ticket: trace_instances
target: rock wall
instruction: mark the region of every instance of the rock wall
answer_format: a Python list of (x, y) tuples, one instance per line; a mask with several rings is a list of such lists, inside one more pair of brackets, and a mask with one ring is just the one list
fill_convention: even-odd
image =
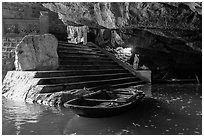
[(77, 44), (83, 42), (85, 45), (87, 42), (87, 34), (88, 28), (85, 26), (78, 27), (72, 26), (67, 26), (68, 41), (68, 42)]
[[(202, 4), (198, 2), (170, 2), (172, 3), (164, 2), (61, 2), (59, 3), (44, 3), (43, 6), (58, 14), (59, 17), (66, 25), (77, 26), (83, 25), (94, 28), (103, 28), (123, 30), (125, 31), (131, 29), (138, 28), (149, 32), (155, 35), (162, 36), (172, 39), (177, 39), (183, 41), (187, 46), (196, 47), (201, 47), (201, 42), (195, 42), (194, 38), (201, 40), (202, 16)], [(115, 38), (117, 43), (118, 39), (125, 39), (118, 33), (126, 33), (116, 31), (114, 35), (114, 40)], [(134, 35), (134, 33), (128, 32)]]
[(53, 11), (58, 13), (60, 19), (66, 24), (86, 25), (92, 27), (99, 25), (110, 29), (117, 28), (133, 26), (154, 27), (170, 29), (170, 28), (187, 29), (198, 29), (201, 25), (201, 20), (199, 16), (203, 13), (200, 12), (202, 8), (201, 3), (187, 3), (177, 2), (173, 3), (151, 2), (62, 2), (60, 3), (44, 3), (43, 6)]
[(20, 71), (27, 70), (54, 70), (58, 68), (58, 56), (57, 52), (58, 42), (56, 38), (53, 35), (49, 34), (46, 34), (42, 35), (29, 35), (25, 36), (22, 40), (17, 46), (15, 52), (15, 66), (16, 70)]
[[(54, 35), (58, 36), (57, 38), (65, 37), (66, 39), (66, 27), (58, 17), (58, 14), (47, 9), (48, 8), (43, 7), (41, 3), (33, 2), (3, 2), (2, 5), (2, 13), (3, 21), (5, 18), (10, 19), (27, 19), (27, 22), (29, 21), (28, 19), (39, 19), (40, 17), (40, 12), (42, 11), (46, 11), (48, 12), (49, 20), (49, 24), (47, 24), (47, 26), (49, 29), (49, 33), (56, 34)], [(11, 28), (18, 29), (19, 33), (24, 33), (20, 31), (23, 30), (21, 29), (29, 31), (24, 36), (30, 32), (32, 32), (29, 30), (35, 29), (37, 29), (33, 27), (38, 27), (40, 26), (32, 25), (32, 23), (28, 26), (24, 24), (17, 24), (16, 22), (16, 25), (11, 24), (3, 27), (5, 27), (4, 29), (6, 33), (7, 28), (13, 29)], [(22, 20), (21, 22), (23, 22)]]
[(3, 80), (7, 72), (8, 71), (15, 70), (14, 62), (15, 60), (15, 49), (18, 43), (23, 38), (21, 37), (10, 38), (8, 37), (4, 37), (2, 41), (2, 80)]
[(23, 3), (19, 2), (20, 3), (10, 2), (3, 2), (2, 5), (3, 10), (2, 11), (2, 16), (5, 18), (29, 18), (33, 17), (37, 18), (39, 17), (39, 13), (40, 7), (37, 8), (35, 5), (35, 9), (33, 6), (36, 4)]

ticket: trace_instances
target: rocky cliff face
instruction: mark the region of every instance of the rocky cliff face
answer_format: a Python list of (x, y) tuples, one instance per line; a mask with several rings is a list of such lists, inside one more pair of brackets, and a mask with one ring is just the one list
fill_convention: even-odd
[[(53, 11), (58, 13), (59, 18), (67, 25), (71, 25), (76, 26), (85, 25), (91, 27), (104, 27), (110, 29), (117, 29), (122, 30), (126, 32), (130, 35), (134, 33), (132, 29), (135, 28), (144, 30), (149, 32), (153, 34), (173, 39), (178, 39), (184, 42), (189, 46), (201, 51), (201, 47), (199, 47), (199, 42), (201, 39), (202, 15), (202, 7), (201, 3), (196, 3), (187, 2), (189, 3), (181, 2), (162, 3), (152, 2), (121, 2), (123, 3), (115, 2), (78, 2), (67, 2), (65, 3), (44, 3), (43, 6)], [(126, 39), (119, 35), (123, 40)], [(115, 34), (115, 39), (117, 39), (116, 36)], [(198, 40), (191, 40), (196, 39)]]
[(43, 5), (53, 11), (58, 13), (59, 17), (68, 25), (76, 24), (81, 25), (89, 25), (87, 26), (96, 25), (100, 25), (110, 29), (117, 28), (134, 26), (135, 27), (155, 27), (169, 29), (176, 29), (196, 30), (201, 28), (201, 3), (158, 3), (154, 2), (150, 3), (146, 2), (121, 2), (123, 3), (115, 2), (109, 2), (111, 3), (105, 2), (98, 3), (90, 2), (68, 2), (66, 3), (47, 3)]

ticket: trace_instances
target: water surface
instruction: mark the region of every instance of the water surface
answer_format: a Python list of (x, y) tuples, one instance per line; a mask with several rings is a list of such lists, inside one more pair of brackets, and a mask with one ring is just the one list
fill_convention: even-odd
[(202, 134), (202, 89), (201, 85), (193, 84), (167, 84), (163, 85), (147, 85), (141, 88), (147, 93), (147, 98), (137, 104), (134, 109), (126, 113), (117, 116), (106, 118), (90, 118), (80, 117), (74, 114), (71, 110), (61, 107), (56, 108), (37, 104), (30, 104), (19, 102), (14, 102), (9, 100), (3, 99), (2, 106), (2, 134), (7, 135), (15, 135), (20, 134), (33, 135), (31, 134), (40, 135), (61, 135), (65, 134), (96, 135), (141, 135), (152, 135), (156, 134), (161, 135), (169, 135), (167, 134), (175, 135), (182, 134), (193, 135)]

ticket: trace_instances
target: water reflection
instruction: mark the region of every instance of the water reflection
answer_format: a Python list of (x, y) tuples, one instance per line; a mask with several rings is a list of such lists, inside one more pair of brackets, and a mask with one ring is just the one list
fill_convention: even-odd
[(202, 128), (202, 113), (201, 108), (202, 104), (201, 85), (193, 85), (189, 84), (187, 85), (148, 85), (137, 87), (140, 89), (144, 90), (147, 96), (143, 101), (138, 103), (133, 110), (123, 114), (117, 116), (106, 118), (90, 118), (80, 117), (76, 115), (68, 109), (62, 108), (57, 108), (34, 104), (34, 105), (3, 100), (3, 114), (2, 118), (3, 134), (36, 134), (40, 135), (49, 134), (55, 135), (56, 134), (81, 134), (79, 135), (93, 134), (95, 135), (100, 134), (104, 135), (109, 134), (109, 135), (116, 134), (121, 135), (126, 134), (130, 135), (143, 134), (141, 135), (148, 134), (167, 134), (202, 134), (201, 130)]
[(140, 90), (144, 91), (145, 95), (145, 97), (148, 97), (146, 98), (151, 97), (152, 97), (152, 94), (151, 89), (152, 85), (150, 84), (146, 84), (142, 85), (138, 85), (137, 88), (139, 90)]
[[(2, 122), (3, 129), (7, 130), (8, 128), (9, 127), (5, 127), (9, 122), (10, 123), (15, 126), (14, 127), (15, 133), (12, 134), (20, 134), (22, 129), (21, 126), (22, 124), (27, 123), (37, 123), (39, 121), (39, 117), (40, 115), (43, 111), (42, 107), (38, 105), (29, 105), (23, 102), (19, 102), (3, 99), (2, 107), (3, 113), (2, 118), (3, 124)], [(6, 123), (7, 121), (8, 123)]]
[[(133, 110), (123, 114), (117, 116), (106, 118), (95, 119), (89, 118), (80, 117), (75, 115), (72, 119), (68, 121), (64, 134), (70, 134), (72, 130), (72, 132), (78, 134), (91, 134), (89, 133), (96, 134), (138, 134), (140, 133), (139, 128), (143, 127), (150, 126), (149, 122), (150, 123), (155, 121), (151, 120), (151, 115), (144, 114), (144, 110), (147, 109), (151, 109), (156, 107), (154, 106), (150, 106), (145, 108), (141, 108), (141, 105), (144, 105), (142, 104), (138, 104), (137, 108), (133, 109)], [(153, 127), (157, 127), (154, 125), (156, 124), (155, 122)], [(143, 109), (143, 111), (140, 110)], [(144, 118), (145, 116), (145, 120)]]

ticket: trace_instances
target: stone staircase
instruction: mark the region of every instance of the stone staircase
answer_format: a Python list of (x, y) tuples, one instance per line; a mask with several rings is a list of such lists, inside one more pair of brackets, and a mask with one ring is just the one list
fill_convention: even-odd
[[(110, 86), (113, 88), (119, 88), (133, 86), (145, 83), (147, 83), (141, 80), (144, 77), (140, 77), (140, 73), (136, 71), (130, 66), (123, 62), (119, 60), (112, 54), (92, 43), (87, 43), (87, 45), (77, 44), (77, 45), (59, 41), (58, 45), (59, 65), (58, 70), (42, 71), (8, 71), (2, 85), (2, 93), (4, 97), (14, 100), (30, 102), (36, 102), (40, 103), (48, 101), (52, 94), (55, 97), (51, 99), (57, 101), (57, 97), (60, 98), (65, 101), (72, 96), (69, 91), (74, 91), (74, 89), (81, 89), (85, 87), (95, 91), (104, 87)], [(62, 103), (64, 101), (59, 101)]]
[(125, 87), (145, 83), (131, 73), (109, 57), (102, 51), (96, 45), (88, 43), (87, 45), (79, 44), (72, 44), (65, 42), (59, 41), (58, 49), (59, 61), (59, 65), (58, 70), (52, 71), (38, 71), (35, 76), (35, 78), (39, 78), (38, 87), (42, 87), (40, 93), (52, 93), (67, 90), (74, 89), (78, 89), (86, 87), (87, 88), (91, 88), (92, 90), (96, 90), (102, 86), (106, 85), (110, 85), (114, 88)]

